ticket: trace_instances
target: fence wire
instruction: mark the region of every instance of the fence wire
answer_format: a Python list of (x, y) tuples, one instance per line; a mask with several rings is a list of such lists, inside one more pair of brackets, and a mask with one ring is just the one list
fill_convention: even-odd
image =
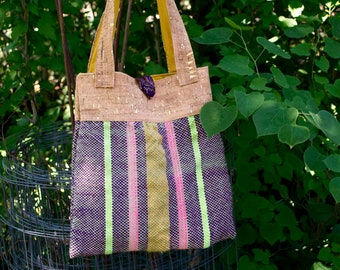
[(41, 128), (33, 128), (25, 133), (8, 138), (7, 145), (11, 145), (7, 152), (7, 157), (3, 159), (0, 180), (5, 206), (5, 215), (0, 217), (0, 261), (3, 269), (21, 270), (26, 269), (70, 269), (74, 270), (87, 269), (126, 269), (130, 270), (155, 269), (230, 269), (231, 263), (235, 261), (235, 257), (229, 258), (230, 250), (236, 250), (234, 242), (224, 242), (203, 250), (196, 250), (174, 251), (162, 253), (133, 252), (73, 259), (69, 259), (69, 215), (71, 168), (71, 144), (72, 138), (71, 125), (67, 123), (54, 124)]

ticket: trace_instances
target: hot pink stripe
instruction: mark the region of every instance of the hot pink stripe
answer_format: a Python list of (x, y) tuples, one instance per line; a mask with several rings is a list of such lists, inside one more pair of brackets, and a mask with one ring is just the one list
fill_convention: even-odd
[(176, 194), (178, 206), (179, 233), (179, 249), (184, 249), (188, 248), (188, 229), (186, 209), (183, 179), (178, 150), (176, 141), (174, 128), (172, 122), (166, 122), (165, 125), (167, 135), (167, 139), (169, 144), (170, 153), (173, 166), (174, 174), (176, 189)]
[(139, 220), (138, 213), (138, 198), (137, 165), (137, 154), (136, 137), (134, 125), (134, 122), (129, 122), (127, 126), (127, 137), (128, 159), (128, 182), (129, 188), (128, 186), (129, 206), (129, 251), (138, 251), (138, 218)]

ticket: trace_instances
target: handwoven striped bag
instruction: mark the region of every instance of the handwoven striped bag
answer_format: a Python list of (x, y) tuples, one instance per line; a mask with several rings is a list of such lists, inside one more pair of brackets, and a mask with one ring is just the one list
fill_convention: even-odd
[(225, 158), (223, 143), (219, 135), (208, 138), (200, 123), (199, 114), (201, 106), (212, 98), (207, 67), (197, 68), (190, 43), (174, 0), (157, 0), (161, 23), (162, 35), (170, 73), (144, 78), (154, 86), (155, 93), (148, 96), (140, 90), (148, 91), (148, 84), (142, 80), (140, 85), (131, 76), (114, 70), (114, 58), (112, 50), (115, 17), (118, 12), (119, 0), (107, 0), (107, 4), (99, 25), (90, 58), (88, 72), (77, 76), (77, 86), (75, 95), (76, 111), (76, 120), (73, 143), (71, 197), (71, 214), (70, 257), (86, 256), (131, 251), (163, 252), (168, 250), (206, 248), (217, 242), (236, 237), (232, 211), (232, 193)]

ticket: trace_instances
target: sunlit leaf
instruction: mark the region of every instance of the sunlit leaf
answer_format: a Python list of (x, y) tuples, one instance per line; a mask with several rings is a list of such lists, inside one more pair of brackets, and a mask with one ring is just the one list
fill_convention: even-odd
[(330, 38), (326, 38), (325, 41), (325, 49), (324, 49), (327, 54), (331, 57), (336, 59), (340, 58), (340, 43)]
[(334, 84), (325, 84), (325, 88), (329, 93), (335, 97), (340, 98), (340, 79), (337, 79)]
[(212, 45), (221, 44), (229, 42), (230, 38), (233, 34), (233, 30), (229, 28), (223, 27), (219, 27), (221, 28), (216, 28), (210, 29), (202, 33), (200, 37), (191, 38), (196, 42), (200, 44), (208, 45)]
[(309, 43), (300, 43), (291, 49), (291, 52), (299, 56), (310, 56), (311, 52), (311, 49), (314, 47)]
[(313, 266), (312, 270), (333, 270), (332, 268), (328, 267), (323, 264), (321, 263), (323, 262), (315, 262), (313, 265)]
[(279, 140), (283, 143), (285, 143), (291, 147), (289, 148), (293, 148), (295, 145), (300, 144), (306, 141), (310, 138), (310, 132), (308, 128), (303, 126), (293, 125), (286, 125), (280, 128), (278, 135)]
[(254, 78), (251, 82), (249, 86), (251, 89), (259, 91), (270, 91), (273, 89), (271, 88), (266, 86), (266, 85), (268, 82), (266, 78), (260, 77), (258, 78)]
[(291, 58), (290, 54), (286, 52), (277, 45), (271, 42), (265, 38), (263, 37), (257, 37), (257, 42), (262, 46), (270, 53), (277, 55), (285, 59), (289, 59)]
[(310, 113), (310, 115), (312, 119), (308, 118), (308, 120), (318, 128), (327, 136), (332, 140), (338, 145), (340, 145), (340, 125), (339, 121), (335, 118), (333, 114), (332, 114), (327, 111), (322, 110), (316, 114), (312, 113)]
[(322, 162), (324, 162), (328, 169), (335, 172), (339, 172), (340, 174), (340, 155), (338, 154), (334, 154), (329, 156)]
[(340, 18), (336, 16), (330, 18), (330, 22), (332, 26), (332, 33), (334, 37), (339, 38), (340, 38)]
[(232, 20), (229, 18), (225, 17), (225, 20), (229, 25), (230, 26), (236, 30), (247, 31), (252, 30), (256, 27), (250, 26), (240, 25), (236, 23)]
[(308, 25), (299, 25), (285, 29), (284, 33), (287, 37), (294, 38), (298, 38), (296, 39), (302, 38), (310, 34), (314, 31), (314, 28)]
[(310, 170), (315, 171), (322, 171), (326, 169), (326, 166), (324, 162), (323, 161), (326, 157), (326, 156), (321, 154), (315, 147), (310, 147), (305, 151), (304, 156), (304, 161), (306, 165)]
[(286, 125), (294, 124), (298, 116), (298, 110), (294, 108), (287, 108), (281, 104), (277, 102), (273, 101), (265, 101), (261, 108), (256, 111), (253, 116), (254, 124), (255, 124), (258, 136), (262, 136), (269, 135), (278, 134), (280, 128)]
[(254, 70), (253, 69), (249, 67), (249, 58), (245, 56), (239, 55), (226, 55), (220, 62), (218, 66), (222, 69), (228, 72), (237, 74), (242, 75), (250, 75), (254, 74)]
[(227, 129), (235, 120), (237, 116), (238, 112), (236, 106), (232, 106), (224, 107), (217, 102), (212, 101), (205, 104), (202, 108), (200, 114), (201, 123), (207, 134), (210, 137), (218, 133)]
[(330, 182), (329, 187), (330, 191), (334, 198), (336, 202), (336, 203), (340, 203), (340, 177), (335, 177), (337, 178), (333, 178)]
[(275, 83), (284, 88), (288, 88), (289, 86), (288, 82), (285, 76), (279, 68), (275, 67), (271, 67), (271, 69), (270, 69), (273, 75)]
[(327, 58), (323, 56), (319, 59), (317, 59), (316, 58), (315, 63), (317, 66), (318, 67), (323, 71), (326, 72), (329, 70), (330, 64)]
[(257, 109), (261, 107), (264, 102), (264, 96), (260, 93), (253, 93), (247, 94), (241, 91), (234, 91), (234, 94), (237, 105), (240, 112), (243, 116), (247, 118), (253, 114)]

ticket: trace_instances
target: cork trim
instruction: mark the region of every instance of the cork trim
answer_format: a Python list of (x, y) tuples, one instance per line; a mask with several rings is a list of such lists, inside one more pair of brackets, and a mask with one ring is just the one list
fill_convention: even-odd
[(166, 77), (155, 80), (156, 95), (150, 99), (146, 97), (140, 89), (135, 79), (128, 75), (120, 72), (115, 72), (115, 86), (110, 88), (104, 87), (96, 87), (96, 77), (94, 73), (83, 73), (78, 75), (75, 94), (76, 109), (75, 116), (77, 121), (133, 121), (156, 122), (165, 122), (200, 113), (201, 106), (212, 99), (208, 70), (207, 66), (197, 69), (198, 82), (182, 86), (179, 83), (177, 74), (170, 74)]

